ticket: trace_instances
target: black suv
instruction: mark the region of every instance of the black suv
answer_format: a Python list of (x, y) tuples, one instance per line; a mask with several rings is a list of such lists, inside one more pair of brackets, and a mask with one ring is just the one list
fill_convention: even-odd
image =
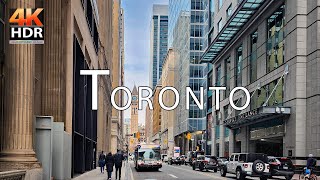
[(196, 170), (198, 167), (200, 171), (207, 170), (214, 170), (214, 172), (217, 172), (218, 168), (218, 161), (216, 157), (215, 156), (211, 156), (207, 155), (206, 156), (202, 155), (199, 155), (196, 160), (195, 159), (192, 163), (192, 166), (193, 170)]
[(169, 165), (175, 164), (180, 165), (182, 164), (182, 162), (180, 158), (181, 157), (169, 157), (168, 162)]
[(270, 167), (271, 176), (283, 176), (288, 180), (292, 179), (292, 178), (294, 174), (294, 168), (293, 164), (291, 160), (285, 157), (280, 157), (282, 158), (276, 157), (270, 157), (269, 155), (268, 160)]

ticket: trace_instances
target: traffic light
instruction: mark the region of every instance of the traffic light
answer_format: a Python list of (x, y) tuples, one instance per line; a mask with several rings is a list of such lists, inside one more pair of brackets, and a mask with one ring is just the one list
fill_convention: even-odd
[(192, 136), (190, 132), (188, 133), (187, 133), (186, 137), (189, 141), (190, 140)]
[(136, 133), (135, 134), (134, 132), (133, 137), (136, 138)]

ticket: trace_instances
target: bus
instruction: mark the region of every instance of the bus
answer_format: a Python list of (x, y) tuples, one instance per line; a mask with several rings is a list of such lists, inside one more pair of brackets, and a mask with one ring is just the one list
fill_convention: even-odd
[(134, 155), (134, 159), (135, 165), (136, 170), (148, 169), (159, 170), (162, 166), (160, 151), (160, 145), (152, 144), (138, 144), (135, 149)]

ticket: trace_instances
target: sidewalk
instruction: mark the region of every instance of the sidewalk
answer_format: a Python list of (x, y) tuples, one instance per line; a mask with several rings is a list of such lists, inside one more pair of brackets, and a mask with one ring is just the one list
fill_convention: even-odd
[[(107, 180), (107, 173), (105, 170), (103, 175), (102, 173), (101, 175), (100, 171), (100, 167), (97, 167), (97, 169), (89, 171), (85, 173), (73, 178), (73, 180), (86, 180), (90, 179), (95, 180)], [(130, 164), (125, 161), (124, 162), (121, 171), (121, 180), (132, 180), (132, 172), (130, 166)], [(115, 167), (112, 173), (112, 180), (115, 180)]]

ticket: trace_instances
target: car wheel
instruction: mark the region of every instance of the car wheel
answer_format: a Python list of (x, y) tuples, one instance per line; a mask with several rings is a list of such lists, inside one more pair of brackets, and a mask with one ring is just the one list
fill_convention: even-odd
[(255, 160), (253, 163), (253, 164), (252, 168), (255, 173), (259, 174), (263, 173), (265, 169), (265, 165), (263, 161), (259, 160)]
[(291, 175), (292, 176), (288, 176), (284, 177), (287, 179), (285, 180), (291, 180), (293, 176)]
[(201, 163), (199, 165), (199, 170), (202, 171), (204, 170), (204, 165), (205, 164)]
[(215, 167), (214, 172), (217, 172), (219, 170), (216, 168)]
[(224, 177), (226, 176), (226, 172), (227, 172), (226, 168), (222, 167), (220, 169), (220, 174), (223, 178)]
[(195, 164), (192, 165), (193, 170), (196, 170)]
[(244, 180), (245, 178), (245, 177), (241, 171), (242, 170), (238, 169), (236, 171), (236, 179), (239, 180)]

